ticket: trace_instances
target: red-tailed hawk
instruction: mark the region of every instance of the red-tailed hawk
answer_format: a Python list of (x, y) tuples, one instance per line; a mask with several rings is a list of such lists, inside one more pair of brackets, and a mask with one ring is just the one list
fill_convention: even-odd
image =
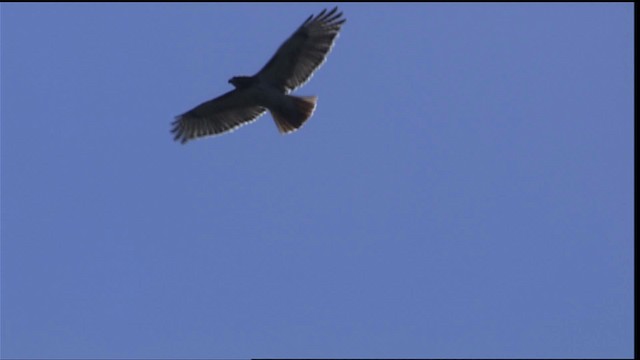
[(183, 143), (201, 137), (227, 132), (254, 121), (269, 109), (280, 132), (284, 134), (299, 129), (314, 112), (316, 105), (316, 96), (307, 96), (301, 97), (287, 94), (307, 82), (318, 67), (323, 64), (335, 41), (342, 26), (346, 21), (336, 7), (328, 12), (324, 10), (315, 16), (311, 15), (281, 46), (265, 66), (253, 76), (235, 76), (228, 81), (235, 89), (209, 101), (203, 103), (189, 111), (175, 118), (172, 131), (175, 135), (175, 139)]

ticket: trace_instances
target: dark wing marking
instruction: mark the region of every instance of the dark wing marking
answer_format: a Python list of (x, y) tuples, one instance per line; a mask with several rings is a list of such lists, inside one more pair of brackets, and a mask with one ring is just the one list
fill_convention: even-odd
[(256, 74), (261, 80), (276, 86), (287, 92), (289, 92), (302, 85), (310, 79), (314, 71), (323, 64), (333, 45), (343, 24), (347, 20), (341, 18), (342, 12), (336, 14), (337, 7), (328, 12), (324, 10), (316, 16), (311, 16), (282, 44), (274, 55), (264, 67)]
[(233, 90), (219, 97), (201, 104), (189, 111), (176, 117), (176, 120), (172, 123), (173, 128), (171, 132), (175, 134), (174, 140), (179, 141), (183, 144), (190, 140), (206, 136), (218, 134), (233, 130), (241, 126), (254, 121), (267, 110), (263, 107), (255, 105), (250, 96), (246, 96), (242, 91), (237, 90)]

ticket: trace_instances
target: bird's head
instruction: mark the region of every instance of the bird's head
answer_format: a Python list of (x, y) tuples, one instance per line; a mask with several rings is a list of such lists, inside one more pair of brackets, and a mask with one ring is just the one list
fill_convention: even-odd
[(253, 82), (253, 78), (252, 77), (242, 76), (236, 76), (231, 78), (228, 82), (238, 89), (245, 88), (249, 87)]

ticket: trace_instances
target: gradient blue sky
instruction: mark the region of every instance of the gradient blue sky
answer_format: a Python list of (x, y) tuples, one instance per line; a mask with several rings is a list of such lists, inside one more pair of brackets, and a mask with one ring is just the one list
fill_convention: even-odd
[(633, 3), (619, 4), (341, 4), (348, 20), (327, 62), (297, 94), (320, 96), (317, 111), (296, 134), (280, 136), (269, 114), (233, 133), (180, 145), (169, 134), (172, 117), (230, 89), (229, 77), (254, 74), (306, 17), (334, 4), (1, 4), (2, 128), (1, 355), (10, 358), (125, 358), (377, 357), (632, 357), (633, 344)]

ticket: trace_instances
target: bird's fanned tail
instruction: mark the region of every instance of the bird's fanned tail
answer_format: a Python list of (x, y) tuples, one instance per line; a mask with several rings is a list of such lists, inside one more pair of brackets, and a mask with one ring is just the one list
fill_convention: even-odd
[(300, 128), (312, 115), (315, 109), (317, 100), (317, 96), (296, 96), (286, 95), (288, 105), (284, 108), (276, 109), (270, 109), (273, 118), (281, 134), (284, 134), (292, 132)]

